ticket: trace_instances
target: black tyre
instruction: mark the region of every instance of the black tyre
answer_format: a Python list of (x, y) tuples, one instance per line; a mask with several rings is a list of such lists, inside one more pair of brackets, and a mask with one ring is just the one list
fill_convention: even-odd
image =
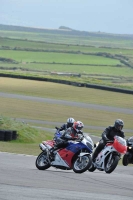
[(12, 134), (13, 134), (11, 130), (5, 130), (5, 136), (4, 141), (11, 141), (12, 139)]
[(40, 170), (44, 170), (49, 168), (50, 166), (50, 165), (47, 159), (47, 155), (46, 152), (41, 152), (38, 156), (35, 163), (36, 167)]
[(76, 173), (82, 173), (86, 171), (91, 166), (92, 160), (91, 156), (89, 154), (82, 156), (80, 160), (80, 157), (76, 157), (74, 160), (73, 165), (73, 171)]
[(17, 132), (18, 131), (14, 130), (12, 132), (12, 140), (16, 140), (18, 135), (17, 136)]
[(5, 130), (0, 130), (0, 141), (4, 141), (5, 135)]
[(128, 155), (126, 154), (123, 156), (122, 163), (124, 166), (127, 166), (129, 163)]
[(115, 155), (115, 157), (114, 155), (109, 163), (107, 159), (107, 161), (105, 167), (105, 172), (107, 173), (111, 173), (113, 170), (114, 172), (114, 170), (117, 166), (120, 158), (118, 157), (120, 156)]
[(88, 170), (89, 172), (93, 172), (97, 169), (96, 168), (93, 164), (92, 162), (92, 164)]

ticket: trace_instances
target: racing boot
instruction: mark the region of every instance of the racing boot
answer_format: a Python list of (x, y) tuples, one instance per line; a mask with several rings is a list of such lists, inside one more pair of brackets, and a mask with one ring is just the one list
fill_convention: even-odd
[(92, 162), (95, 162), (95, 160), (98, 154), (99, 153), (95, 150), (92, 156)]
[(97, 157), (100, 152), (104, 147), (105, 146), (105, 142), (102, 140), (100, 140), (98, 145), (95, 150), (92, 156), (92, 162), (95, 162), (96, 157)]
[(50, 150), (50, 158), (52, 162), (55, 158), (55, 152), (54, 152), (56, 149), (56, 147), (52, 147)]

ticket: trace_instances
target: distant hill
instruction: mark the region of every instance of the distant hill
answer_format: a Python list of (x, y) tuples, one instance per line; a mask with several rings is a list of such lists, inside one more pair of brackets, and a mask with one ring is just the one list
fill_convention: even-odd
[(60, 26), (59, 29), (64, 30), (72, 30), (70, 31), (74, 30), (70, 28), (65, 26)]
[(28, 27), (18, 26), (10, 25), (6, 25), (0, 24), (0, 30), (9, 31), (13, 31), (30, 32), (47, 33), (54, 34), (71, 35), (79, 36), (83, 36), (85, 37), (90, 36), (104, 38), (113, 38), (111, 37), (118, 39), (116, 38), (127, 39), (133, 39), (133, 33), (132, 35), (124, 34), (114, 34), (99, 32), (91, 32), (75, 30), (64, 26), (61, 26), (57, 29), (48, 29), (42, 28)]

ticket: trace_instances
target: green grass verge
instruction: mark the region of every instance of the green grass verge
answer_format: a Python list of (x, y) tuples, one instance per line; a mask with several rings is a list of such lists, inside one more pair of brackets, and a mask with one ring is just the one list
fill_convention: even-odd
[(11, 141), (14, 143), (36, 143), (42, 141), (40, 140), (44, 140), (51, 139), (52, 138), (52, 134), (47, 134), (47, 132), (46, 131), (44, 135), (44, 132), (42, 130), (34, 128), (29, 125), (22, 122), (18, 122), (15, 120), (8, 117), (6, 117), (0, 116), (0, 129), (3, 130), (17, 130), (17, 134), (18, 134), (17, 140)]
[(53, 138), (53, 134), (50, 133), (46, 131), (45, 132), (39, 129), (31, 127), (31, 125), (20, 122), (18, 122), (8, 117), (6, 117), (0, 116), (0, 129), (3, 130), (17, 130), (17, 132), (18, 136), (16, 140), (6, 141), (0, 141), (0, 151), (3, 152), (17, 153), (21, 154), (38, 155), (40, 152), (39, 143), (44, 140), (48, 140)]

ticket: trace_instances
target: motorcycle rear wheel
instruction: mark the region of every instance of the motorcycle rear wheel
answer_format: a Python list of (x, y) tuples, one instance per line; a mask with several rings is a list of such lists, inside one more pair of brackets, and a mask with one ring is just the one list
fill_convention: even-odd
[(106, 173), (110, 173), (114, 171), (114, 170), (117, 166), (120, 158), (118, 157), (120, 156), (113, 156), (111, 160), (113, 162), (110, 164), (108, 163), (108, 159), (106, 164), (105, 167), (105, 171)]
[(74, 160), (73, 165), (73, 171), (76, 173), (82, 173), (86, 171), (86, 169), (87, 171), (90, 166), (91, 166), (92, 160), (92, 159), (90, 155), (86, 155), (82, 156), (81, 161), (80, 162), (80, 157), (76, 157)]
[(128, 154), (127, 156), (126, 154), (123, 156), (122, 163), (125, 167), (126, 166), (129, 164)]
[(35, 163), (36, 167), (40, 170), (44, 170), (49, 168), (50, 166), (49, 161), (48, 163), (46, 152), (44, 152), (44, 151), (40, 153), (37, 158)]

